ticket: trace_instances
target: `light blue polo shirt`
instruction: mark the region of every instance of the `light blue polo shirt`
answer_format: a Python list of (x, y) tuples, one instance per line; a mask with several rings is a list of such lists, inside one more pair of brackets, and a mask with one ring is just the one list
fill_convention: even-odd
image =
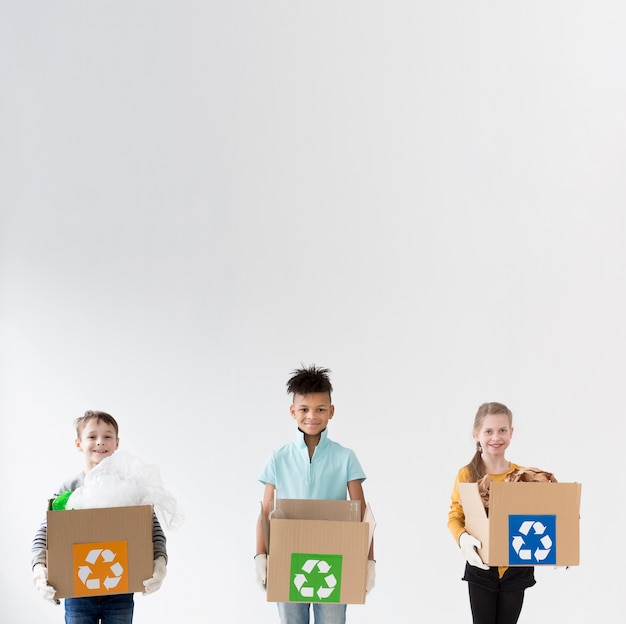
[(304, 499), (346, 500), (347, 496), (347, 482), (355, 480), (365, 481), (366, 476), (354, 452), (329, 439), (325, 429), (310, 461), (307, 447), (304, 441), (304, 435), (299, 429), (295, 440), (275, 450), (262, 469), (259, 479), (263, 484), (273, 484), (281, 498)]

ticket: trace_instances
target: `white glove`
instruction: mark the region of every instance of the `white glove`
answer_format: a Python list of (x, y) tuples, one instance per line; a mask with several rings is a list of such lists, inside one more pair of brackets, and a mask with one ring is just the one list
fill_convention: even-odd
[(147, 595), (155, 592), (159, 590), (166, 575), (166, 561), (163, 556), (159, 556), (154, 560), (153, 577), (143, 581), (144, 589), (143, 595)]
[(463, 532), (459, 538), (459, 546), (464, 557), (470, 565), (480, 568), (484, 570), (488, 570), (490, 566), (484, 564), (477, 551), (477, 549), (481, 547), (481, 543), (478, 539), (466, 532)]
[(377, 561), (370, 559), (367, 563), (366, 589), (366, 594), (369, 594), (373, 589), (375, 585), (376, 573), (375, 565)]
[(48, 584), (47, 580), (48, 576), (47, 567), (39, 562), (33, 569), (33, 578), (34, 586), (44, 599), (56, 605), (60, 604), (60, 601), (54, 598), (56, 593), (56, 589)]
[(256, 580), (262, 591), (266, 592), (267, 578), (267, 555), (262, 553), (258, 554), (254, 557), (256, 573)]

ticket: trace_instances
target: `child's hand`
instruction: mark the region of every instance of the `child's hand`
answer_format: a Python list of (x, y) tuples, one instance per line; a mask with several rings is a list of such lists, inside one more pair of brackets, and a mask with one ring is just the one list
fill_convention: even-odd
[(463, 555), (469, 564), (476, 567), (486, 570), (490, 567), (484, 563), (476, 550), (481, 547), (481, 543), (478, 539), (466, 532), (463, 532), (459, 538), (459, 545)]
[(42, 564), (36, 564), (33, 570), (33, 580), (35, 587), (44, 599), (56, 605), (60, 604), (60, 601), (54, 598), (56, 593), (56, 589), (48, 584), (47, 580), (48, 576), (46, 566)]
[(166, 562), (164, 557), (160, 556), (154, 561), (154, 569), (152, 578), (142, 581), (145, 589), (142, 595), (147, 595), (155, 592), (162, 586), (162, 582), (166, 575)]
[(256, 580), (262, 591), (266, 591), (267, 577), (267, 554), (261, 553), (256, 555), (254, 559), (255, 563), (256, 573)]

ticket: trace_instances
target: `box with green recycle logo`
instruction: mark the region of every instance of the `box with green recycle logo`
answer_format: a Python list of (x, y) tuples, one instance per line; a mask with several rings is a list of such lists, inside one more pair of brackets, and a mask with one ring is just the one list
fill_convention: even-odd
[(376, 523), (369, 504), (361, 520), (360, 501), (280, 499), (280, 517), (272, 513), (270, 520), (262, 522), (266, 540), (269, 545), (268, 556), (267, 601), (272, 602), (301, 602), (355, 604), (364, 604), (368, 555)]

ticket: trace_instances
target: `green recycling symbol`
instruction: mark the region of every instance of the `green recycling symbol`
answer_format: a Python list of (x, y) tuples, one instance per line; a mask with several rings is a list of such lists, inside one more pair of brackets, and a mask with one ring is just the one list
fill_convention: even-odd
[(289, 600), (293, 602), (339, 602), (341, 590), (342, 555), (315, 554), (305, 553), (292, 553), (291, 557), (290, 592)]

